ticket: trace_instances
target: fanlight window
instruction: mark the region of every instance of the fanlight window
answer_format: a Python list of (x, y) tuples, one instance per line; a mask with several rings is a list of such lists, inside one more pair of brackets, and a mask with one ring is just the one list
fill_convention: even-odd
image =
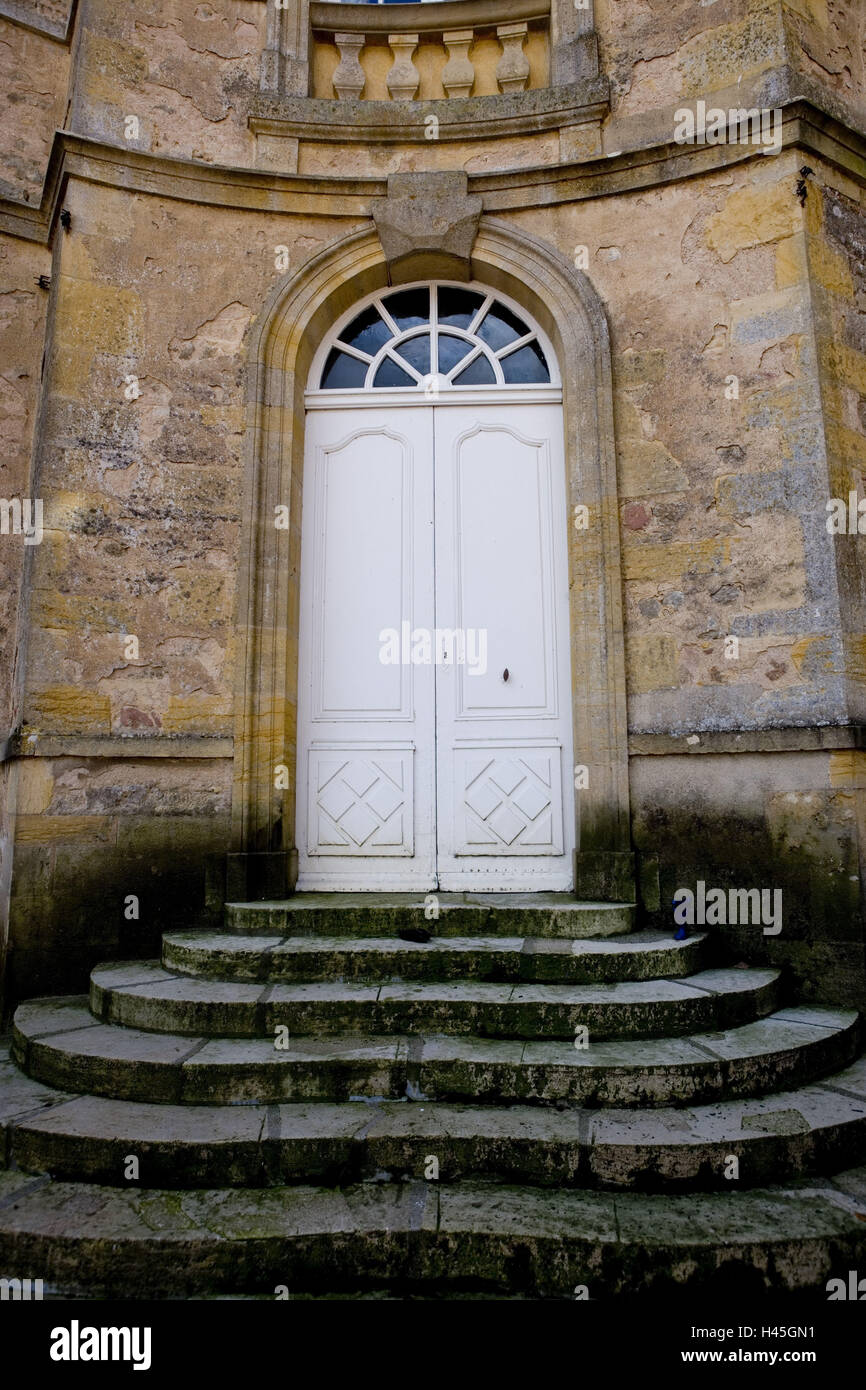
[(478, 290), (446, 285), (428, 285), (382, 293), (345, 326), (327, 356), (319, 384), (322, 390), (417, 388), (435, 379), (454, 387), (549, 384), (551, 380), (548, 364), (535, 330), (495, 297)]

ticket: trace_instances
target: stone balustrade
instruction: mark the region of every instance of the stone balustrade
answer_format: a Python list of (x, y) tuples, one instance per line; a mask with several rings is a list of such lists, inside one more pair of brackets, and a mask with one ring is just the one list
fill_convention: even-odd
[(516, 93), (546, 87), (550, 80), (551, 0), (446, 0), (438, 5), (373, 5), (312, 3), (311, 96), (326, 98), (397, 101), (429, 100)]

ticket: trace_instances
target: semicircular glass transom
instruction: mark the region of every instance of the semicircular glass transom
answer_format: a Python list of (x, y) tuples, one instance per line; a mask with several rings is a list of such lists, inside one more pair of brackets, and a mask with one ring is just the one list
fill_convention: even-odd
[(547, 348), (540, 342), (538, 331), (515, 309), (488, 292), (458, 285), (433, 284), (384, 291), (348, 320), (332, 341), (314, 387), (323, 390), (427, 389), (432, 381), (443, 387), (518, 386), (550, 384), (552, 380)]

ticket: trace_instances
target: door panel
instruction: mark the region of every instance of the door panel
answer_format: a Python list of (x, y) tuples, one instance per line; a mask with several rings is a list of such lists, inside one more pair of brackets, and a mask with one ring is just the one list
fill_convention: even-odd
[[(556, 406), (512, 404), (441, 409), (435, 412), (436, 608), (438, 627), (462, 631), (466, 656), (437, 666), (438, 870), (441, 889), (567, 889), (573, 885), (571, 796), (571, 720), (565, 503), (560, 410)], [(476, 658), (474, 671), (467, 657), (471, 649)], [(486, 645), (486, 668), (478, 656)]]
[[(572, 887), (574, 834), (565, 488), (559, 405), (493, 404), (316, 410), (308, 414), (304, 484), (299, 671), (297, 826), (300, 889), (520, 891)], [(397, 639), (385, 660), (382, 633), (390, 628)], [(429, 636), (422, 648), (413, 643), (418, 628)]]
[(297, 834), (300, 888), (403, 889), (435, 887), (433, 816), (434, 686), (432, 667), (407, 663), (381, 640), (382, 630), (433, 626), (433, 478), (432, 411), (424, 406), (392, 412), (387, 426), (365, 409), (309, 413), (304, 488), (299, 673), (299, 735)]

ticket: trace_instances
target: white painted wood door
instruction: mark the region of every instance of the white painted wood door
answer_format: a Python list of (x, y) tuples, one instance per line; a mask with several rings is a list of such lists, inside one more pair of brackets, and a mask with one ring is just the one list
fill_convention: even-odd
[(434, 626), (433, 553), (433, 412), (423, 405), (381, 411), (367, 408), (308, 412), (303, 502), (296, 822), (300, 889), (361, 889), (395, 891), (436, 887), (434, 817), (435, 681), (432, 666), (383, 663), (380, 631), (408, 622), (412, 629)]
[(486, 661), (437, 666), (438, 878), (442, 890), (564, 890), (572, 887), (574, 847), (566, 511), (560, 406), (546, 404), (497, 404), (451, 407), (435, 410), (436, 608), (439, 625), (463, 632), (467, 658), (486, 646)]
[[(573, 885), (573, 812), (565, 488), (560, 405), (499, 401), (493, 403), (340, 408), (308, 412), (304, 487), (299, 670), (297, 825), (299, 889), (497, 891), (568, 889)], [(383, 634), (398, 633), (397, 661)]]

